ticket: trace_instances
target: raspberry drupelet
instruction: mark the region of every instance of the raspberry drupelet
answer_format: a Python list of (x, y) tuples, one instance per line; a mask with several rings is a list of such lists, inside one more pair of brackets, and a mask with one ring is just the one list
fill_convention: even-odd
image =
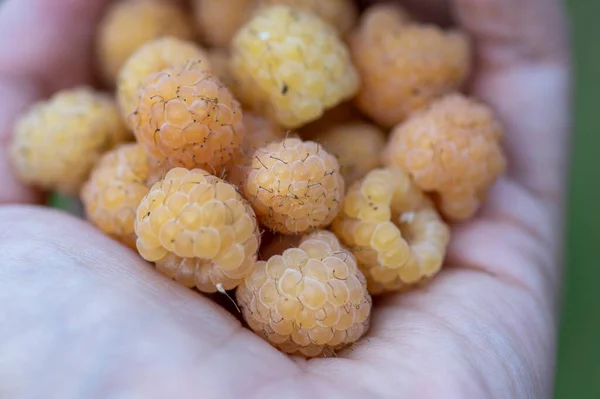
[(408, 175), (398, 168), (374, 169), (360, 181), (356, 182), (349, 188), (342, 211), (334, 222), (332, 228), (343, 244), (354, 253), (361, 269), (367, 278), (370, 294), (378, 294), (406, 289), (410, 285), (420, 282), (435, 275), (442, 266), (450, 236), (449, 227), (444, 223), (431, 202), (414, 184)]
[(52, 190), (69, 195), (78, 195), (81, 186), (87, 178), (90, 171), (102, 154), (118, 144), (131, 138), (131, 134), (123, 123), (117, 107), (112, 98), (107, 94), (94, 91), (86, 86), (61, 91), (53, 95), (50, 99), (37, 103), (17, 120), (9, 152), (14, 171), (20, 180), (27, 184), (47, 190)]
[(390, 5), (374, 5), (365, 12), (358, 27), (351, 35), (350, 46), (352, 57), (361, 79), (361, 86), (356, 98), (357, 108), (383, 127), (392, 127), (403, 120), (412, 112), (426, 106), (434, 99), (460, 88), (470, 71), (470, 46), (466, 36), (458, 31), (444, 31), (437, 26), (417, 23), (410, 20), (402, 10), (394, 11)]
[(291, 248), (284, 251), (282, 255), (275, 255), (266, 262), (258, 262), (255, 271), (237, 288), (236, 297), (245, 319), (252, 330), (275, 347), (287, 353), (308, 357), (325, 356), (359, 340), (368, 331), (372, 302), (367, 290), (365, 278), (358, 268), (354, 256), (340, 244), (336, 236), (327, 231), (317, 231), (303, 238), (298, 248)]
[(241, 101), (261, 114), (269, 115), (283, 127), (289, 129), (294, 129), (319, 118), (324, 111), (354, 96), (359, 86), (358, 74), (351, 62), (348, 50), (335, 31), (317, 16), (285, 6), (278, 5), (259, 9), (248, 23), (242, 27), (233, 40), (232, 46), (231, 71), (236, 81)]
[(261, 223), (274, 232), (285, 234), (300, 234), (329, 225), (339, 211), (345, 188), (345, 184), (336, 158), (322, 149), (320, 145), (311, 141), (304, 142), (296, 138), (289, 138), (268, 145), (255, 151), (249, 175), (242, 190), (243, 194), (251, 203)]
[(242, 142), (245, 130), (242, 118), (241, 106), (219, 79), (201, 67), (197, 68), (195, 63), (166, 69), (148, 78), (141, 87), (138, 97), (138, 104), (132, 116), (136, 138), (148, 152), (151, 157), (167, 167), (202, 168), (218, 174), (223, 167), (231, 161)]
[(152, 186), (149, 192), (142, 200), (137, 210), (135, 225), (135, 232), (137, 236), (137, 249), (143, 258), (154, 263), (159, 271), (188, 287), (194, 287), (203, 292), (216, 292), (221, 285), (226, 290), (235, 288), (255, 267), (260, 240), (260, 235), (254, 212), (246, 200), (241, 197), (232, 185), (200, 169), (189, 170), (182, 168), (174, 168), (169, 171), (163, 179)]
[(136, 211), (143, 197), (148, 193), (149, 187), (159, 177), (160, 173), (154, 170), (143, 148), (135, 143), (125, 143), (105, 154), (93, 169), (89, 179), (84, 185), (81, 192), (81, 197), (88, 220), (102, 231), (131, 248), (135, 249), (136, 236), (134, 230), (134, 222), (136, 215)]
[(195, 43), (182, 40), (172, 37), (162, 37), (145, 44), (130, 56), (120, 71), (117, 82), (117, 100), (124, 118), (128, 119), (137, 106), (135, 97), (143, 83), (149, 76), (170, 67), (182, 66), (193, 62), (195, 67), (207, 70), (211, 69), (207, 53)]
[(98, 35), (98, 58), (105, 81), (109, 84), (115, 84), (119, 71), (128, 58), (141, 46), (147, 42), (163, 36), (171, 36), (186, 40), (192, 40), (194, 35), (191, 21), (178, 5), (160, 0), (118, 0), (110, 7), (100, 24)]
[(381, 166), (381, 154), (386, 143), (386, 135), (376, 126), (368, 123), (360, 122), (353, 122), (344, 124), (334, 125), (314, 136), (311, 139), (320, 143), (328, 152), (337, 157), (340, 167), (341, 173), (347, 185), (362, 178), (370, 171)]
[(436, 194), (441, 211), (447, 218), (457, 221), (468, 219), (474, 215), (479, 208), (489, 188), (505, 170), (506, 163), (501, 144), (503, 129), (490, 108), (477, 101), (458, 94), (451, 94), (435, 102), (428, 108), (415, 114), (404, 123), (394, 129), (384, 154), (386, 164), (399, 166), (408, 173), (422, 190)]

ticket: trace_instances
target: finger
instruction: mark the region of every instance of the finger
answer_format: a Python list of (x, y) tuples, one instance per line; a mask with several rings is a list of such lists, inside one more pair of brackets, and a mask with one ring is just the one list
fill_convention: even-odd
[(132, 251), (106, 237), (86, 223), (58, 212), (35, 207), (5, 206), (0, 211), (0, 329), (0, 384), (8, 397), (39, 397), (41, 392), (52, 397), (192, 397), (201, 389), (203, 398), (247, 397), (247, 392), (263, 390), (265, 381), (289, 381), (298, 375), (297, 365), (249, 331), (242, 329), (240, 323), (224, 310), (203, 296), (162, 276)]
[(42, 198), (41, 193), (34, 189), (26, 186), (21, 183), (13, 172), (8, 153), (8, 148), (12, 135), (13, 127), (16, 119), (23, 112), (33, 103), (44, 96), (41, 87), (33, 81), (22, 78), (16, 79), (5, 76), (0, 76), (0, 188), (0, 204), (15, 203), (32, 203), (39, 202)]
[(506, 129), (505, 146), (509, 155), (509, 173), (530, 190), (544, 198), (561, 202), (566, 168), (566, 152), (570, 126), (570, 59), (568, 35), (564, 11), (559, 0), (454, 0), (454, 9), (457, 20), (474, 40), (476, 60), (476, 74), (473, 81), (473, 94), (490, 104), (498, 113)]

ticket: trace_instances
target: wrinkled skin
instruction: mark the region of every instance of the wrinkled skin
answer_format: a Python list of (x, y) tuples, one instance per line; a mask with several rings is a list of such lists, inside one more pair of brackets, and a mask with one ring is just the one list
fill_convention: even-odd
[[(402, 296), (391, 296), (377, 301), (370, 335), (338, 358), (297, 360), (282, 355), (241, 326), (237, 320), (209, 300), (162, 277), (128, 249), (107, 238), (87, 224), (65, 214), (32, 205), (41, 197), (19, 184), (11, 172), (5, 153), (0, 158), (0, 395), (7, 398), (104, 398), (108, 397), (245, 398), (298, 397), (337, 398), (392, 397), (421, 398), (546, 398), (552, 396), (561, 262), (563, 198), (570, 124), (570, 57), (566, 24), (559, 0), (413, 0), (443, 21), (448, 11), (475, 38), (478, 71), (472, 82), (472, 92), (496, 107), (507, 127), (506, 145), (510, 163), (509, 174), (494, 187), (487, 206), (476, 219), (456, 228), (446, 268), (427, 288)], [(28, 105), (58, 89), (91, 81), (92, 43), (95, 26), (107, 0), (7, 0), (0, 7), (0, 141), (6, 147), (15, 116)]]

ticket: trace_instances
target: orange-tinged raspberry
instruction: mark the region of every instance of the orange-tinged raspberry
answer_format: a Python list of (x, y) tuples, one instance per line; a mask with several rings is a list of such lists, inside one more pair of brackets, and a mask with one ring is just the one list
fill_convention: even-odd
[(146, 78), (167, 68), (185, 65), (192, 62), (197, 68), (210, 70), (210, 63), (206, 52), (194, 43), (171, 37), (162, 37), (144, 44), (130, 56), (120, 71), (117, 83), (117, 99), (122, 113), (127, 120), (136, 107), (136, 95)]
[(287, 353), (313, 357), (338, 350), (359, 340), (368, 331), (372, 301), (367, 291), (365, 278), (358, 268), (354, 256), (342, 246), (332, 233), (325, 231), (317, 231), (303, 238), (298, 248), (287, 249), (282, 255), (273, 256), (266, 262), (258, 262), (255, 271), (237, 288), (236, 297), (244, 317), (251, 329), (275, 347)]
[(235, 36), (232, 46), (231, 71), (238, 84), (240, 100), (264, 115), (270, 115), (284, 128), (294, 129), (319, 118), (324, 111), (354, 96), (359, 86), (358, 74), (351, 62), (348, 50), (333, 28), (312, 14), (279, 5), (262, 8), (255, 13), (253, 17)]
[(504, 171), (506, 163), (501, 144), (503, 129), (490, 108), (477, 101), (458, 94), (451, 94), (435, 102), (427, 109), (412, 116), (409, 120), (395, 128), (385, 152), (384, 158), (387, 164), (399, 166), (409, 173), (421, 190), (438, 194), (442, 214), (453, 220), (462, 220), (472, 217), (478, 209), (488, 189)]
[(344, 37), (356, 23), (358, 14), (354, 0), (263, 0), (258, 0), (259, 6), (278, 5), (284, 5), (315, 14), (334, 27)]
[(433, 100), (460, 87), (470, 72), (470, 47), (466, 35), (457, 31), (443, 31), (438, 26), (421, 24), (409, 21), (403, 12), (391, 13), (388, 6), (374, 6), (365, 12), (360, 25), (353, 33), (350, 42), (352, 57), (361, 78), (361, 86), (356, 99), (357, 107), (368, 116), (381, 125), (391, 127), (405, 119), (408, 114), (427, 105)]
[(82, 188), (81, 198), (85, 208), (87, 219), (101, 230), (129, 247), (135, 249), (136, 236), (134, 230), (134, 222), (137, 209), (142, 199), (148, 192), (149, 186), (156, 175), (144, 149), (136, 143), (128, 143), (121, 145), (105, 154), (93, 169), (89, 179)]
[(319, 144), (310, 141), (304, 142), (296, 138), (288, 138), (281, 141), (272, 143), (255, 151), (248, 179), (243, 188), (243, 194), (251, 203), (261, 223), (271, 230), (284, 234), (301, 234), (310, 230), (324, 227), (331, 223), (339, 211), (345, 188), (345, 184), (335, 157), (323, 150)]
[(203, 292), (215, 292), (220, 283), (225, 290), (235, 288), (243, 278), (251, 273), (254, 267), (260, 242), (260, 235), (254, 212), (246, 200), (241, 197), (232, 185), (200, 169), (188, 170), (184, 168), (172, 168), (166, 175), (164, 179), (154, 184), (147, 195), (143, 198), (137, 210), (135, 225), (135, 232), (137, 236), (137, 249), (144, 259), (156, 263), (157, 269), (168, 276), (189, 287), (194, 287)]
[(381, 153), (386, 143), (386, 135), (377, 127), (369, 123), (357, 122), (344, 124), (335, 125), (312, 137), (312, 140), (319, 142), (328, 152), (337, 157), (340, 167), (341, 173), (347, 185), (349, 185), (365, 176), (368, 172), (380, 166)]
[(133, 115), (134, 131), (137, 139), (144, 147), (152, 158), (169, 167), (203, 168), (212, 172), (217, 172), (232, 159), (242, 142), (245, 130), (242, 119), (242, 108), (222, 82), (209, 72), (200, 68), (195, 68), (194, 63), (166, 69), (149, 77), (142, 86), (138, 98), (138, 105)]
[(371, 294), (402, 290), (411, 284), (415, 284), (433, 276), (441, 269), (450, 235), (449, 228), (443, 221), (432, 204), (401, 169), (393, 167), (384, 169), (377, 169), (370, 172), (360, 181), (356, 182), (350, 187), (341, 212), (331, 228), (344, 244), (354, 253), (361, 269), (366, 276)]
[(20, 117), (15, 126), (14, 137), (10, 147), (10, 154), (15, 173), (24, 183), (70, 195), (78, 194), (81, 186), (89, 174), (90, 170), (103, 153), (121, 142), (130, 138), (131, 134), (125, 127), (116, 105), (111, 97), (103, 93), (96, 92), (85, 86), (59, 92), (49, 99), (38, 103)]
[(129, 57), (144, 43), (163, 36), (171, 36), (186, 40), (193, 39), (193, 31), (191, 21), (182, 9), (175, 4), (163, 1), (151, 0), (121, 0), (116, 2), (111, 6), (100, 25), (98, 36), (98, 56), (101, 70), (107, 83), (114, 84), (120, 69)]

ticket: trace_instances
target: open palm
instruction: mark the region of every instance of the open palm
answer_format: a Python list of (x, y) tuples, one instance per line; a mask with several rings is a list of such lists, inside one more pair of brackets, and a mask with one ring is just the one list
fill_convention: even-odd
[[(451, 3), (432, 1), (412, 1), (441, 15), (452, 9), (454, 17), (475, 39), (478, 72), (472, 83), (472, 92), (496, 108), (506, 125), (510, 171), (493, 189), (489, 201), (477, 219), (455, 228), (446, 267), (432, 283), (417, 292), (374, 300), (377, 307), (368, 336), (336, 358), (301, 360), (282, 355), (248, 330), (214, 302), (161, 276), (135, 254), (79, 220), (62, 213), (27, 204), (39, 200), (37, 194), (19, 184), (11, 174), (6, 155), (0, 156), (0, 354), (0, 396), (8, 398), (138, 398), (170, 397), (235, 398), (307, 397), (330, 398), (527, 398), (550, 397), (552, 393), (561, 251), (563, 189), (569, 124), (569, 57), (566, 30), (559, 0), (455, 0)], [(0, 143), (7, 144), (14, 119), (27, 105), (61, 88), (91, 82), (92, 46), (93, 34), (105, 0), (7, 0), (0, 8)]]

